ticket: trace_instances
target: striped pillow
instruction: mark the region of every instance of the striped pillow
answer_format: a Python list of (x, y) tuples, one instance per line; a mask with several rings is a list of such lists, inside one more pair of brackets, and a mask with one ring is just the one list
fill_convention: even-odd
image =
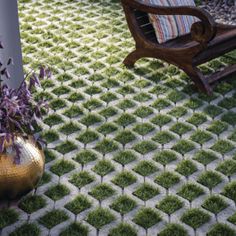
[[(157, 40), (159, 43), (163, 43), (167, 41), (182, 35), (188, 34), (190, 32), (192, 24), (199, 20), (198, 19), (192, 16), (170, 15), (159, 15), (149, 14), (150, 21), (153, 25), (156, 34)], [(194, 0), (144, 0), (145, 3), (161, 6), (195, 6)]]

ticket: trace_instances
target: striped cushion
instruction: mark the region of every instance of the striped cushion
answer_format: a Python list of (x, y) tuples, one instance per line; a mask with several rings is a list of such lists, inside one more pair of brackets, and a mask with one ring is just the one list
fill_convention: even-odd
[[(157, 40), (159, 43), (163, 43), (167, 41), (190, 32), (192, 24), (197, 21), (198, 21), (198, 19), (192, 16), (169, 15), (159, 15), (149, 14), (150, 21), (153, 25), (156, 34)], [(144, 2), (149, 4), (161, 6), (195, 6), (194, 0), (144, 0)]]

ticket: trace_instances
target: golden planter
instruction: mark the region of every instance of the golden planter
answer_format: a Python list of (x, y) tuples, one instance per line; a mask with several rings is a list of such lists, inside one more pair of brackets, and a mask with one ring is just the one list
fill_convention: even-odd
[(21, 155), (20, 164), (14, 164), (14, 154), (11, 148), (7, 148), (7, 153), (0, 153), (0, 199), (13, 199), (27, 193), (37, 186), (37, 184), (43, 175), (45, 160), (43, 152), (38, 146), (32, 138), (33, 137), (24, 138), (20, 136), (16, 138), (16, 142), (20, 147)]

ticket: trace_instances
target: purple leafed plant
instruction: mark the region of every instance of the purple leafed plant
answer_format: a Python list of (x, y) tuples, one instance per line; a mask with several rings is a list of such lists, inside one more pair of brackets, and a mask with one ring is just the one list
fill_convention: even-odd
[[(21, 153), (19, 145), (15, 142), (17, 135), (32, 135), (37, 142), (38, 138), (34, 134), (35, 132), (34, 127), (37, 126), (38, 120), (43, 117), (41, 112), (43, 108), (48, 109), (47, 101), (41, 100), (36, 102), (33, 97), (32, 93), (36, 86), (40, 86), (40, 80), (51, 76), (49, 69), (41, 67), (39, 74), (33, 73), (26, 76), (24, 80), (21, 84), (19, 88), (15, 89), (11, 88), (3, 82), (2, 77), (6, 77), (7, 79), (11, 79), (8, 71), (8, 67), (14, 63), (10, 58), (6, 64), (6, 65), (0, 61), (0, 76), (1, 74), (0, 83), (0, 153), (4, 153), (6, 148), (6, 144), (10, 144), (15, 152), (15, 163), (20, 163), (20, 155)], [(3, 48), (1, 42), (0, 43), (0, 48)]]

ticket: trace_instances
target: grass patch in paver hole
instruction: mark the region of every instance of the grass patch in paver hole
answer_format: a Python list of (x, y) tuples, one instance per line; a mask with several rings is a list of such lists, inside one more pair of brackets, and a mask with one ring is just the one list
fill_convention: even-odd
[(99, 112), (99, 114), (106, 118), (106, 119), (115, 115), (118, 113), (117, 109), (113, 107), (108, 107), (104, 109)]
[(118, 80), (113, 79), (109, 79), (111, 78), (107, 79), (103, 84), (102, 82), (102, 86), (108, 89), (112, 88), (117, 87), (120, 85), (117, 81)]
[(195, 154), (193, 159), (197, 161), (205, 166), (206, 166), (210, 163), (216, 160), (217, 159), (218, 159), (216, 155), (213, 152), (209, 151), (201, 150), (199, 151)]
[(107, 160), (101, 160), (98, 162), (97, 163), (92, 170), (99, 175), (103, 177), (104, 176), (110, 173), (111, 171), (112, 173), (115, 169), (111, 161)]
[(57, 78), (58, 81), (63, 82), (68, 81), (72, 79), (72, 76), (68, 74), (64, 73), (64, 74), (59, 75)]
[(70, 118), (73, 118), (78, 117), (78, 116), (83, 114), (83, 110), (78, 106), (76, 105), (72, 105), (72, 106), (64, 111), (63, 114), (64, 115)]
[[(154, 95), (158, 95), (156, 96), (163, 94), (164, 94), (170, 89), (162, 85), (157, 85), (155, 86), (148, 92)], [(162, 76), (162, 78), (167, 78), (164, 76)], [(149, 79), (151, 79), (150, 76)]]
[(98, 94), (102, 92), (102, 89), (96, 86), (91, 86), (87, 88), (84, 92), (92, 96), (93, 95)]
[(230, 216), (227, 220), (233, 224), (236, 225), (236, 213), (234, 213), (234, 214)]
[(12, 224), (16, 222), (17, 221), (19, 217), (18, 218), (18, 214), (14, 209), (8, 208), (4, 208), (0, 209), (0, 230), (7, 226)]
[(236, 106), (236, 99), (233, 97), (227, 97), (225, 98), (218, 103), (218, 106), (222, 107), (228, 110), (232, 109), (233, 108)]
[(157, 115), (153, 118), (151, 120), (152, 123), (161, 127), (171, 122), (172, 120), (172, 118), (170, 116), (162, 114), (159, 114)]
[(70, 94), (70, 96), (68, 98), (69, 101), (73, 103), (77, 102), (78, 101), (84, 100), (84, 96), (80, 93), (75, 92), (75, 93)]
[(48, 212), (43, 216), (39, 218), (38, 222), (43, 225), (49, 229), (50, 229), (63, 222), (69, 219), (68, 215), (62, 210), (56, 209), (49, 212)]
[(228, 140), (229, 139), (233, 141), (236, 142), (236, 130), (234, 130), (232, 134), (228, 136)]
[(69, 123), (65, 123), (59, 130), (60, 132), (66, 135), (69, 135), (80, 130), (80, 126), (78, 124), (71, 122)]
[(128, 94), (134, 94), (135, 92), (135, 91), (132, 86), (128, 85), (124, 85), (126, 86), (120, 87), (117, 91), (117, 92), (124, 96)]
[(142, 92), (138, 94), (133, 97), (133, 99), (139, 102), (144, 102), (148, 101), (153, 97), (147, 93)]
[(153, 226), (159, 222), (161, 221), (161, 217), (157, 211), (151, 208), (144, 207), (140, 209), (139, 209), (135, 216), (134, 216), (133, 220), (134, 222), (142, 227), (147, 230), (149, 228)]
[(104, 155), (108, 153), (112, 152), (118, 149), (118, 147), (117, 143), (110, 139), (106, 139), (106, 138), (102, 140), (103, 141), (98, 142), (95, 148), (96, 150)]
[(232, 160), (225, 160), (225, 161), (221, 163), (217, 166), (216, 170), (229, 177), (230, 176), (231, 176), (236, 173), (236, 161)]
[(58, 96), (60, 96), (64, 94), (67, 94), (71, 91), (70, 88), (67, 87), (62, 85), (62, 87), (60, 84), (60, 87), (58, 87), (52, 90), (52, 94), (53, 93)]
[(131, 198), (126, 195), (121, 195), (123, 196), (119, 196), (115, 201), (114, 200), (110, 206), (110, 208), (111, 208), (116, 211), (120, 213), (122, 215), (123, 215), (133, 210), (137, 205), (135, 201)]
[(60, 234), (60, 236), (88, 236), (89, 232), (89, 230), (88, 226), (84, 225), (79, 222), (75, 222), (71, 224), (64, 229)]
[(85, 131), (80, 134), (76, 139), (82, 143), (86, 145), (87, 144), (92, 142), (98, 139), (99, 137), (98, 133), (93, 131), (89, 129)]
[(183, 155), (188, 152), (192, 151), (195, 147), (195, 146), (191, 141), (185, 140), (181, 140), (177, 142), (172, 148), (174, 150), (178, 152)]
[(142, 136), (147, 134), (151, 132), (155, 129), (155, 127), (149, 123), (139, 123), (141, 124), (137, 124), (133, 129), (133, 131), (134, 131), (140, 135), (142, 135)]
[(204, 110), (204, 114), (205, 113), (211, 117), (212, 118), (214, 118), (219, 115), (223, 112), (223, 109), (217, 106), (213, 105), (211, 105), (207, 106)]
[(143, 160), (139, 162), (133, 169), (135, 172), (145, 177), (150, 175), (159, 170), (158, 169), (151, 161), (149, 161)]
[(71, 87), (76, 89), (81, 88), (87, 85), (84, 80), (79, 80), (81, 79), (73, 81), (70, 85)]
[(66, 102), (64, 100), (57, 98), (58, 99), (53, 99), (50, 103), (49, 105), (51, 109), (56, 110), (64, 108), (66, 106)]
[(111, 92), (106, 92), (108, 93), (104, 93), (100, 98), (102, 100), (107, 103), (109, 103), (110, 102), (118, 99), (116, 95), (115, 94)]
[(30, 236), (34, 235), (35, 236), (39, 236), (41, 234), (40, 230), (36, 224), (32, 223), (26, 223), (22, 225), (16, 229), (16, 230), (9, 234), (9, 236)]
[(177, 194), (182, 197), (186, 199), (191, 202), (196, 198), (204, 194), (205, 193), (203, 189), (199, 186), (194, 183), (186, 183), (188, 184), (184, 184), (178, 192)]
[(236, 203), (236, 181), (233, 181), (229, 183), (225, 186), (223, 191), (222, 194), (227, 197), (231, 199)]
[(228, 129), (228, 124), (219, 120), (214, 120), (216, 121), (213, 121), (209, 127), (208, 126), (207, 130), (217, 135), (221, 135), (220, 134)]
[(170, 112), (169, 110), (168, 114), (177, 118), (179, 118), (185, 115), (186, 113), (187, 115), (187, 109), (183, 107), (179, 106), (180, 107), (174, 107)]
[(182, 93), (176, 90), (171, 91), (167, 96), (167, 100), (168, 99), (171, 101), (175, 103), (184, 99), (185, 97), (186, 96)]
[(116, 191), (111, 187), (112, 186), (106, 183), (102, 183), (98, 185), (93, 188), (89, 193), (89, 194), (99, 201), (101, 201), (109, 197), (110, 197), (116, 193)]
[(145, 88), (151, 85), (152, 84), (148, 81), (144, 79), (138, 79), (140, 80), (136, 80), (133, 85), (134, 86), (140, 89)]
[(217, 214), (226, 208), (228, 205), (224, 199), (219, 196), (215, 195), (211, 195), (213, 196), (208, 197), (204, 202), (202, 205), (202, 207), (211, 212), (215, 214)]
[(46, 172), (44, 172), (42, 177), (39, 182), (37, 186), (39, 187), (50, 182), (51, 180), (51, 175)]
[(70, 191), (68, 187), (64, 185), (60, 184), (56, 184), (58, 185), (55, 185), (49, 188), (45, 193), (45, 195), (49, 197), (50, 198), (55, 201), (59, 200), (69, 194), (70, 194)]
[(146, 201), (154, 197), (159, 194), (159, 189), (156, 187), (152, 185), (147, 183), (144, 183), (140, 185), (133, 193), (133, 195), (144, 201)]
[(123, 110), (124, 110), (134, 107), (136, 104), (131, 100), (125, 99), (120, 102), (119, 103), (117, 106), (118, 107)]
[(201, 226), (209, 221), (210, 221), (210, 215), (199, 209), (197, 209), (193, 208), (195, 209), (190, 209), (188, 210), (182, 215), (181, 220), (183, 222), (191, 227), (196, 230), (197, 228), (201, 227)]
[(210, 148), (213, 150), (222, 154), (222, 155), (227, 153), (233, 150), (235, 147), (232, 143), (226, 140), (219, 140)]
[(56, 159), (56, 156), (53, 151), (46, 149), (44, 151), (45, 158), (45, 162), (48, 163)]
[(159, 209), (169, 215), (173, 214), (176, 211), (183, 207), (183, 202), (179, 200), (179, 198), (175, 196), (171, 195), (169, 195), (167, 196), (160, 201), (160, 202), (155, 206)]
[(110, 223), (115, 220), (115, 216), (111, 213), (111, 211), (105, 208), (102, 208), (100, 207), (94, 210), (89, 212), (86, 221), (97, 229), (101, 229), (104, 226)]
[(150, 141), (142, 141), (134, 145), (134, 150), (143, 155), (144, 155), (156, 149), (157, 147), (157, 146), (154, 142)]
[(61, 176), (71, 171), (75, 168), (73, 163), (67, 160), (60, 160), (55, 163), (55, 164), (51, 166), (50, 171), (51, 171), (55, 174), (59, 176)]
[(71, 183), (77, 187), (80, 188), (84, 187), (84, 186), (89, 184), (93, 182), (95, 179), (96, 178), (87, 171), (81, 171), (78, 173), (76, 173), (72, 175), (69, 181)]
[(89, 201), (87, 197), (81, 194), (77, 195), (75, 199), (67, 203), (64, 207), (76, 215), (87, 209), (91, 207), (92, 203)]
[(130, 172), (126, 171), (123, 171), (119, 173), (112, 179), (112, 182), (122, 188), (126, 187), (136, 182), (137, 178)]
[(90, 162), (95, 161), (97, 158), (97, 156), (93, 151), (89, 150), (82, 150), (76, 155), (77, 156), (73, 159), (82, 165), (83, 166), (89, 163)]
[(168, 143), (172, 141), (174, 138), (175, 140), (175, 136), (169, 132), (167, 131), (159, 131), (152, 139), (152, 140), (157, 142), (163, 145)]
[(218, 223), (212, 226), (210, 230), (207, 234), (207, 236), (235, 236), (236, 232), (226, 224), (220, 223)]
[(188, 120), (187, 118), (187, 122), (190, 123), (195, 126), (198, 126), (202, 124), (207, 121), (207, 118), (204, 114), (200, 113), (194, 113)]
[(117, 124), (123, 127), (125, 127), (135, 122), (136, 122), (136, 120), (134, 116), (130, 114), (126, 113), (123, 113), (116, 121)]
[(57, 132), (52, 130), (47, 130), (49, 131), (43, 132), (42, 137), (47, 143), (50, 143), (55, 141), (59, 139), (59, 136)]
[(198, 170), (196, 166), (192, 161), (188, 160), (183, 160), (179, 163), (178, 164), (176, 170), (177, 172), (186, 177), (190, 176), (191, 175)]
[(135, 112), (134, 113), (135, 115), (141, 118), (144, 118), (150, 116), (152, 113), (153, 115), (153, 110), (151, 108), (143, 106), (142, 106), (138, 108), (137, 108)]
[(135, 155), (133, 151), (129, 150), (123, 150), (125, 151), (121, 151), (117, 154), (115, 156), (113, 159), (115, 161), (119, 163), (124, 166), (125, 165), (136, 160), (137, 158), (137, 156)]
[(191, 135), (190, 139), (195, 142), (200, 144), (201, 145), (212, 139), (212, 137), (210, 133), (202, 130), (197, 130)]
[(20, 202), (18, 206), (20, 206), (18, 207), (27, 213), (30, 214), (46, 206), (46, 202), (44, 198), (41, 196), (33, 195), (35, 196), (31, 196), (23, 198)]
[(119, 128), (113, 123), (106, 123), (102, 125), (97, 129), (98, 132), (104, 135), (106, 135), (114, 132)]
[(45, 89), (50, 88), (55, 86), (55, 85), (52, 80), (46, 79), (47, 80), (43, 80), (41, 83), (42, 88)]
[(194, 110), (202, 106), (203, 104), (204, 103), (200, 100), (196, 98), (191, 98), (188, 100), (187, 101), (187, 102), (183, 105), (189, 108)]
[(197, 181), (201, 184), (207, 187), (211, 190), (220, 183), (222, 182), (222, 178), (217, 172), (211, 171), (206, 171), (204, 172), (198, 177)]
[(132, 132), (129, 130), (124, 130), (120, 132), (116, 135), (115, 140), (122, 144), (123, 146), (135, 140), (136, 138), (136, 137), (133, 132)]
[(231, 125), (236, 125), (236, 113), (231, 111), (227, 112), (229, 113), (224, 114), (221, 118), (222, 121), (226, 122)]
[(167, 101), (168, 100), (162, 98), (158, 98), (152, 105), (152, 107), (153, 107), (158, 110), (160, 111), (161, 110), (170, 106), (171, 104), (171, 103)]
[(86, 115), (81, 118), (80, 122), (86, 126), (88, 127), (97, 123), (100, 123), (102, 120), (102, 118), (96, 114), (95, 114), (90, 113)]
[(86, 102), (83, 103), (83, 107), (89, 110), (90, 111), (91, 111), (102, 106), (102, 104), (100, 100), (94, 98), (90, 98), (92, 99), (86, 101)]
[(130, 225), (126, 223), (122, 223), (118, 224), (115, 228), (110, 229), (108, 236), (137, 236), (137, 230)]
[(171, 131), (181, 136), (182, 135), (192, 130), (192, 127), (191, 126), (184, 123), (178, 122), (174, 124), (170, 129)]
[(181, 225), (173, 223), (169, 223), (158, 235), (159, 236), (172, 236), (170, 235), (179, 236), (188, 236), (188, 234), (184, 227)]
[(159, 152), (154, 155), (153, 160), (163, 165), (164, 166), (165, 166), (171, 162), (177, 160), (177, 156), (176, 153), (170, 150), (163, 150)]
[(174, 185), (178, 183), (179, 183), (180, 179), (179, 176), (171, 172), (165, 171), (167, 172), (164, 172), (157, 176), (155, 180), (153, 181), (166, 189), (168, 189)]
[(44, 123), (51, 127), (55, 125), (59, 124), (63, 122), (63, 120), (60, 115), (55, 114), (51, 114), (53, 115), (50, 115), (46, 118), (44, 119)]

